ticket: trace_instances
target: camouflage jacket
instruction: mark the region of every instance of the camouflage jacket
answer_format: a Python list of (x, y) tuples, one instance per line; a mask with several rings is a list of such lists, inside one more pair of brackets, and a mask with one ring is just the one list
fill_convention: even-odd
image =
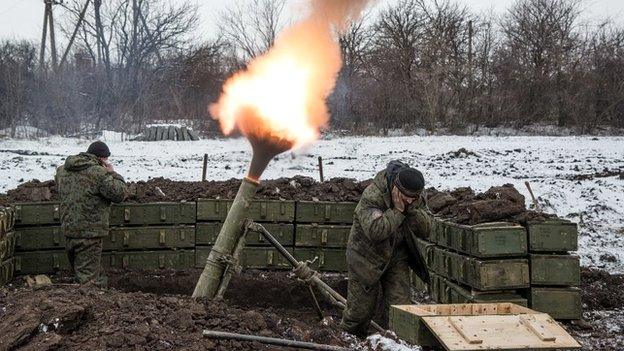
[(428, 235), (431, 227), (430, 216), (424, 202), (415, 203), (407, 208), (404, 214), (393, 207), (388, 179), (385, 170), (378, 173), (371, 184), (366, 188), (355, 210), (353, 224), (349, 237), (347, 248), (347, 260), (349, 271), (363, 284), (368, 287), (373, 286), (380, 279), (390, 262), (398, 255), (407, 255), (409, 265), (423, 280), (428, 281), (428, 276), (425, 262), (416, 248), (415, 241), (416, 237), (423, 237)]
[(62, 228), (64, 235), (71, 238), (91, 238), (102, 237), (108, 235), (110, 205), (112, 201), (116, 203), (123, 201), (126, 195), (126, 186), (123, 178), (116, 173), (107, 171), (99, 162), (96, 156), (85, 153), (68, 157), (63, 166), (58, 167), (55, 178), (59, 195), (61, 201), (60, 209)]

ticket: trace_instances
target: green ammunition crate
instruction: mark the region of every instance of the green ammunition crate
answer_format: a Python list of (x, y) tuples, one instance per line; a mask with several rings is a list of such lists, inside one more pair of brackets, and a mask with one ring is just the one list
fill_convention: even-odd
[[(279, 254), (277, 250), (271, 247), (245, 247), (243, 251), (242, 264), (242, 268), (265, 269), (288, 269), (292, 267), (285, 258)], [(207, 246), (197, 246), (195, 252), (195, 264), (197, 268), (203, 268), (210, 253), (211, 247)], [(287, 250), (292, 253), (292, 249), (288, 248)]]
[(296, 225), (295, 246), (304, 247), (319, 247), (342, 248), (346, 248), (351, 228), (351, 226), (329, 225), (307, 224)]
[(532, 287), (527, 291), (527, 296), (531, 309), (546, 313), (554, 318), (568, 320), (581, 318), (581, 293), (580, 289), (575, 287), (559, 288), (536, 287)]
[[(109, 235), (104, 237), (103, 246), (103, 251), (136, 249), (138, 250), (166, 248), (193, 248), (195, 239), (195, 228), (192, 226), (172, 226), (170, 227), (111, 227)], [(60, 227), (38, 227), (16, 228), (16, 245), (19, 251), (30, 251), (54, 249), (64, 249), (66, 240)]]
[(347, 271), (346, 255), (345, 250), (339, 249), (324, 249), (302, 248), (294, 248), (294, 257), (299, 261), (313, 261), (316, 257), (316, 261), (312, 265), (313, 269), (321, 271), (334, 271), (343, 272)]
[(490, 260), (483, 260), (459, 254), (435, 247), (433, 251), (433, 257), (431, 267), (435, 272), (443, 276), (476, 289), (485, 291), (492, 290), (502, 290), (529, 287), (530, 281), (528, 260), (524, 259)]
[[(251, 203), (249, 210), (249, 217), (253, 220), (259, 222), (284, 222), (293, 223), (295, 216), (295, 201), (269, 200), (258, 200)], [(233, 200), (216, 199), (200, 199), (197, 203), (197, 221), (224, 221), (233, 201)]]
[(65, 251), (53, 250), (55, 251), (42, 251), (18, 252), (15, 257), (15, 273), (23, 275), (36, 274), (51, 274), (61, 270), (70, 270), (69, 262)]
[(19, 203), (14, 205), (15, 217), (15, 225), (20, 226), (39, 225), (56, 224), (60, 224), (60, 216), (59, 203), (55, 202), (41, 202), (37, 203)]
[(194, 250), (167, 250), (165, 251), (135, 251), (113, 252), (110, 253), (109, 263), (111, 268), (132, 269), (178, 269), (180, 270), (194, 267), (195, 255)]
[(578, 250), (578, 231), (577, 224), (560, 219), (537, 222), (529, 222), (527, 225), (529, 240), (529, 248), (530, 252), (561, 252), (574, 251)]
[(135, 250), (158, 249), (194, 248), (195, 244), (195, 226), (161, 226), (159, 227), (114, 227), (110, 229), (109, 236), (105, 237), (103, 245), (104, 250)]
[(411, 270), (410, 271), (410, 285), (412, 286), (413, 290), (420, 292), (428, 292), (428, 287), (426, 283), (421, 279)]
[(401, 339), (415, 345), (430, 347), (439, 346), (439, 343), (436, 338), (421, 319), (413, 314), (401, 309), (390, 305), (389, 316), (389, 329), (393, 331), (396, 335), (400, 335)]
[(514, 303), (522, 306), (527, 307), (528, 303), (527, 299), (516, 293), (514, 290), (508, 291), (484, 292), (464, 287), (445, 279), (444, 281), (445, 289), (444, 294), (448, 296), (445, 300), (449, 303), (500, 303), (505, 302)]
[(178, 224), (195, 224), (196, 220), (196, 202), (183, 202), (181, 203), (155, 203), (137, 204), (129, 203), (115, 204), (111, 206), (110, 225), (115, 226), (140, 225)]
[(16, 235), (12, 232), (7, 232), (9, 233), (5, 233), (3, 237), (0, 237), (0, 262), (9, 258), (13, 257), (15, 250), (16, 239)]
[(431, 240), (441, 246), (445, 247), (470, 255), (481, 258), (507, 257), (522, 256), (527, 254), (527, 235), (526, 230), (522, 226), (511, 223), (502, 222), (473, 225), (462, 225), (438, 218), (435, 218), (431, 236)]
[[(222, 222), (198, 222), (196, 226), (196, 245), (212, 245), (214, 244), (222, 226)], [(294, 224), (279, 223), (266, 223), (262, 225), (283, 245), (293, 246)], [(249, 231), (246, 236), (246, 245), (255, 246), (267, 246), (269, 244), (260, 233), (251, 231)]]
[(578, 256), (570, 255), (557, 255), (535, 254), (530, 254), (529, 258), (531, 273), (531, 285), (580, 286), (580, 264)]
[(12, 280), (14, 273), (14, 265), (15, 259), (13, 258), (9, 258), (9, 259), (2, 261), (0, 261), (0, 287), (1, 287), (8, 283)]
[(10, 207), (0, 207), (0, 239), (5, 234), (13, 230), (14, 225), (15, 217), (13, 209)]
[(52, 249), (65, 249), (65, 239), (60, 226), (46, 226), (44, 227), (20, 227), (15, 229), (16, 241), (16, 249), (19, 251), (32, 251)]
[(432, 243), (428, 241), (418, 238), (416, 240), (416, 246), (421, 256), (425, 261), (425, 262), (429, 267), (433, 262), (433, 249), (435, 248), (435, 244)]
[(297, 201), (297, 223), (333, 223), (352, 224), (354, 213), (357, 203), (353, 202), (334, 202), (312, 201)]

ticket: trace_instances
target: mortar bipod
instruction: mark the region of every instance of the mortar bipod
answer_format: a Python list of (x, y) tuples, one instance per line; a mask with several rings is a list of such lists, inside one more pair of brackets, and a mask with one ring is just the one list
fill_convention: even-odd
[[(308, 263), (299, 261), (287, 250), (279, 242), (269, 231), (260, 224), (252, 221), (248, 219), (246, 225), (247, 231), (252, 231), (260, 233), (288, 262), (293, 268), (294, 272), (298, 279), (302, 280), (310, 286), (313, 286), (335, 306), (342, 310), (346, 309), (347, 300), (323, 281), (320, 278), (319, 273), (309, 267)], [(371, 326), (377, 331), (383, 334), (387, 331), (373, 321), (371, 321)]]

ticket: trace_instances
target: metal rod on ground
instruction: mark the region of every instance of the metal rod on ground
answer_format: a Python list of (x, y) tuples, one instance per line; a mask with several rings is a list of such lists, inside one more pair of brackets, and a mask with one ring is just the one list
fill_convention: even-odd
[(206, 154), (204, 154), (203, 161), (202, 179), (202, 181), (206, 181), (207, 173), (207, 165), (208, 155)]
[[(290, 252), (285, 249), (277, 239), (260, 224), (249, 221), (247, 227), (251, 230), (256, 231), (263, 235), (268, 242), (277, 249), (277, 250), (294, 268), (298, 268), (302, 263), (297, 260)], [(332, 288), (319, 278), (318, 274), (310, 274), (309, 282), (317, 287), (321, 293), (327, 297), (332, 303), (342, 310), (346, 309), (347, 300)], [(377, 332), (384, 333), (387, 331), (372, 320), (371, 325)]]
[(320, 179), (320, 182), (324, 182), (323, 164), (322, 158), (320, 155), (318, 158), (318, 163)]
[(266, 337), (244, 334), (207, 330), (203, 330), (203, 336), (206, 337), (218, 339), (229, 339), (252, 342), (258, 342), (278, 346), (289, 347), (312, 350), (343, 351), (351, 350), (343, 347), (305, 342), (285, 339)]
[(536, 198), (528, 181), (525, 181), (525, 185), (527, 188), (531, 196), (536, 210), (539, 211), (541, 210)]

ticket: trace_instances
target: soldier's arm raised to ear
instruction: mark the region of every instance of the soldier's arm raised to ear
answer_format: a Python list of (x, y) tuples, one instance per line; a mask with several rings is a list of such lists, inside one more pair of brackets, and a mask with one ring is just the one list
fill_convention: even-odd
[(127, 188), (124, 180), (122, 176), (114, 172), (107, 172), (101, 176), (99, 191), (102, 196), (112, 202), (117, 203), (122, 202), (126, 198), (127, 194)]
[(409, 229), (415, 233), (419, 237), (423, 238), (429, 236), (431, 230), (432, 224), (432, 216), (429, 210), (424, 201), (420, 200), (422, 201), (412, 203), (406, 210), (407, 221)]
[(363, 193), (360, 205), (356, 213), (365, 235), (373, 242), (380, 242), (390, 237), (399, 227), (405, 218), (404, 214), (395, 208), (391, 208), (384, 211), (385, 205), (383, 195), (379, 189), (374, 187), (369, 187)]

